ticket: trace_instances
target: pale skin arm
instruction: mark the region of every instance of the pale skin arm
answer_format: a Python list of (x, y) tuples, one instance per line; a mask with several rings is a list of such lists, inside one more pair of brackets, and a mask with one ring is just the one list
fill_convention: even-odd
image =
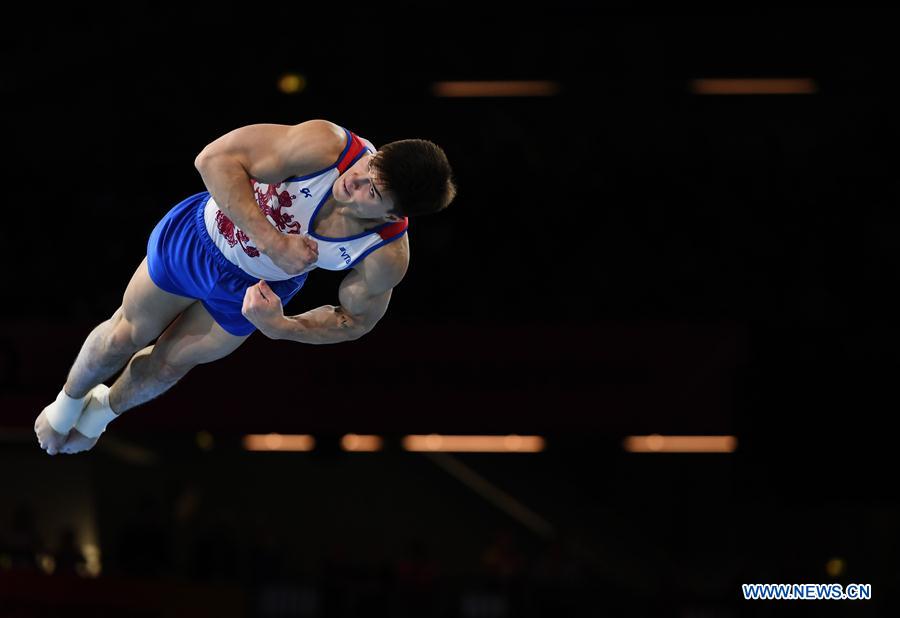
[(270, 124), (249, 125), (230, 132), (208, 144), (195, 159), (195, 166), (200, 173), (205, 185), (221, 210), (250, 237), (255, 246), (286, 272), (298, 275), (317, 259), (316, 242), (305, 235), (282, 234), (266, 218), (257, 205), (250, 181), (251, 177), (268, 184), (277, 184), (292, 176), (315, 172), (332, 165), (344, 148), (346, 137), (339, 126), (324, 120), (311, 120), (294, 126)]
[(284, 316), (281, 301), (263, 280), (246, 291), (242, 312), (261, 332), (270, 338), (313, 344), (337, 343), (357, 339), (372, 330), (377, 322), (385, 315), (393, 288), (401, 281), (408, 267), (408, 258), (395, 251), (380, 254), (386, 247), (369, 256), (349, 272), (339, 286), (340, 306), (325, 305), (295, 316)]

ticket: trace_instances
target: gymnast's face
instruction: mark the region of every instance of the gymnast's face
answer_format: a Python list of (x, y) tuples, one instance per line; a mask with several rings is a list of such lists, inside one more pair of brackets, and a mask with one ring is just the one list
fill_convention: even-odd
[(332, 194), (336, 201), (344, 205), (359, 218), (366, 219), (383, 219), (393, 221), (398, 221), (402, 218), (393, 214), (388, 214), (393, 208), (394, 204), (391, 196), (382, 186), (370, 164), (375, 155), (365, 154), (358, 161), (336, 180), (332, 188)]

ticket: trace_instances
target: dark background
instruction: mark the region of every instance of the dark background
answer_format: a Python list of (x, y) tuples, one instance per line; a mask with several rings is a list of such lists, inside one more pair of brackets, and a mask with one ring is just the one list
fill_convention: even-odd
[[(234, 615), (609, 616), (894, 615), (900, 581), (894, 384), (898, 344), (897, 313), (897, 42), (892, 14), (868, 10), (752, 11), (732, 14), (599, 12), (566, 2), (540, 10), (459, 10), (448, 5), (357, 8), (161, 6), (139, 1), (111, 9), (27, 7), (23, 17), (0, 25), (0, 88), (6, 195), (0, 349), (3, 460), (0, 538), (11, 548), (28, 530), (52, 554), (69, 512), (77, 535), (93, 534), (102, 554), (103, 576), (70, 587), (100, 586), (74, 602), (62, 576), (29, 575), (29, 557), (0, 562), (0, 615), (54, 615), (53, 611), (111, 611), (99, 598), (125, 597), (119, 615), (173, 615), (170, 585), (219, 585)], [(410, 221), (411, 266), (380, 325), (367, 337), (339, 346), (301, 346), (255, 336), (226, 359), (196, 369), (170, 392), (118, 420), (87, 455), (47, 457), (33, 441), (33, 418), (55, 397), (86, 335), (117, 308), (154, 225), (175, 203), (204, 188), (192, 160), (207, 142), (243, 124), (300, 122), (325, 117), (379, 144), (410, 137), (429, 138), (446, 149), (460, 192), (446, 213)], [(541, 434), (548, 450), (537, 455), (460, 455), (455, 457), (552, 523), (557, 536), (544, 539), (469, 491), (426, 457), (401, 451), (402, 435), (427, 432)], [(748, 602), (741, 599), (740, 583), (828, 583), (872, 583), (871, 602)], [(436, 99), (429, 88), (436, 80), (555, 79), (561, 94), (550, 98)], [(735, 434), (739, 449), (731, 455), (629, 455), (620, 446), (626, 434)], [(697, 96), (690, 80), (710, 77), (807, 77), (818, 84), (813, 96)], [(314, 433), (321, 444), (314, 453), (259, 455), (238, 448), (244, 432)], [(317, 270), (285, 311), (292, 315), (336, 300), (341, 274)], [(383, 453), (348, 455), (335, 446), (345, 432), (376, 433), (387, 438)], [(309, 88), (297, 95), (280, 94), (275, 83), (288, 70), (306, 75)], [(847, 569), (835, 579), (824, 570), (829, 558), (844, 559)], [(196, 447), (198, 430), (214, 436), (213, 449)], [(431, 576), (408, 575), (428, 562)]]

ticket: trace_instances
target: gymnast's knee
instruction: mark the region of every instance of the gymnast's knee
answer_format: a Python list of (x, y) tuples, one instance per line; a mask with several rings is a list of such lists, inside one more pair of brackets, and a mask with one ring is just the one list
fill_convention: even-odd
[(122, 308), (120, 307), (107, 322), (108, 330), (103, 341), (103, 350), (110, 355), (119, 356), (130, 356), (143, 348), (147, 343), (136, 327), (125, 318)]

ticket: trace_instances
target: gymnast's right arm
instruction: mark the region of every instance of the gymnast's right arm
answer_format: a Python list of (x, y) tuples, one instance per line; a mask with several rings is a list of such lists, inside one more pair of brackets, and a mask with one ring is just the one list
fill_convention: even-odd
[(299, 273), (317, 258), (314, 240), (303, 236), (292, 238), (278, 231), (266, 218), (257, 205), (250, 181), (251, 177), (265, 183), (276, 184), (290, 177), (323, 169), (334, 162), (343, 148), (346, 137), (337, 125), (323, 120), (311, 120), (294, 126), (267, 124), (250, 125), (231, 131), (207, 145), (195, 159), (195, 166), (219, 208), (249, 236), (257, 248), (271, 258), (274, 263), (288, 273)]

